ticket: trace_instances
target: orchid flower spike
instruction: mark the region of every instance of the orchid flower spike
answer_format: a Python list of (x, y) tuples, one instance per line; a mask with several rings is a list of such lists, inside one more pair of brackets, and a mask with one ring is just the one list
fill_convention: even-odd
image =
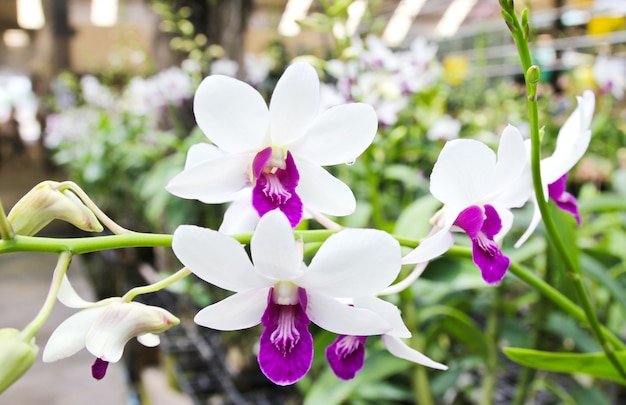
[[(434, 361), (423, 354), (411, 348), (400, 339), (411, 337), (411, 333), (405, 325), (396, 306), (376, 297), (370, 296), (354, 298), (354, 306), (371, 310), (387, 320), (392, 325), (392, 330), (381, 335), (383, 343), (389, 352), (397, 357), (429, 367), (442, 370), (447, 370), (447, 366)], [(337, 377), (343, 380), (349, 380), (354, 378), (357, 372), (361, 370), (364, 364), (365, 354), (365, 343), (368, 336), (340, 335), (333, 343), (326, 348), (325, 354), (331, 368)]]
[(43, 356), (43, 362), (51, 362), (71, 356), (84, 347), (96, 357), (92, 370), (93, 378), (102, 379), (105, 375), (108, 364), (119, 361), (123, 353), (125, 344), (134, 337), (145, 346), (152, 347), (159, 345), (159, 337), (154, 333), (160, 333), (179, 323), (179, 319), (163, 308), (146, 305), (136, 302), (125, 302), (119, 297), (105, 299), (94, 303), (83, 300), (72, 287), (65, 275), (58, 293), (58, 299), (65, 305), (72, 308), (84, 308), (61, 323), (51, 335), (44, 349)]
[[(595, 107), (595, 94), (587, 89), (582, 96), (577, 96), (578, 106), (567, 119), (559, 131), (555, 149), (551, 156), (543, 159), (540, 164), (541, 168), (541, 176), (545, 197), (553, 200), (560, 209), (573, 215), (580, 225), (581, 221), (575, 197), (566, 191), (567, 174), (582, 157), (588, 148), (591, 137), (591, 123)], [(530, 200), (534, 205), (534, 213), (528, 228), (515, 244), (515, 248), (521, 246), (534, 231), (541, 220), (541, 216), (535, 194), (531, 193)], [(528, 158), (526, 170), (530, 177), (530, 160)], [(531, 145), (527, 143), (528, 151)]]
[(170, 193), (183, 198), (197, 199), (206, 203), (221, 203), (233, 201), (241, 190), (248, 187), (252, 188), (251, 204), (260, 216), (275, 209), (281, 210), (287, 217), (292, 227), (298, 226), (303, 214), (303, 206), (325, 214), (341, 216), (351, 214), (356, 206), (355, 198), (348, 186), (328, 173), (322, 166), (353, 162), (371, 143), (377, 131), (377, 117), (372, 107), (362, 103), (345, 104), (330, 108), (319, 115), (320, 85), (315, 68), (300, 61), (288, 67), (277, 84), (268, 107), (260, 94), (252, 86), (227, 76), (211, 75), (204, 79), (196, 92), (194, 100), (194, 113), (199, 127), (218, 148), (220, 153), (210, 153), (205, 160), (189, 165), (165, 186)]
[(250, 244), (252, 263), (243, 246), (233, 238), (213, 230), (187, 225), (180, 226), (174, 233), (172, 247), (179, 260), (200, 278), (221, 288), (236, 292), (232, 296), (202, 309), (194, 318), (196, 324), (219, 330), (238, 330), (252, 327), (260, 323), (265, 327), (260, 339), (258, 359), (261, 370), (270, 380), (279, 385), (293, 384), (304, 376), (310, 368), (313, 357), (313, 338), (307, 327), (311, 321), (329, 331), (339, 334), (359, 336), (378, 335), (392, 331), (392, 325), (378, 314), (368, 309), (344, 305), (343, 298), (372, 295), (390, 285), (397, 276), (401, 267), (401, 253), (399, 243), (385, 232), (369, 229), (350, 229), (341, 231), (325, 240), (308, 267), (303, 263), (301, 242), (296, 241), (288, 219), (280, 210), (273, 210), (260, 219)]
[(445, 205), (433, 218), (434, 224), (439, 230), (431, 236), (423, 240), (419, 246), (404, 257), (403, 264), (426, 262), (446, 252), (454, 242), (452, 231), (459, 230), (465, 231), (472, 241), (472, 252), (474, 263), (480, 268), (484, 280), (491, 285), (501, 281), (509, 267), (509, 259), (503, 255), (497, 243), (510, 229), (513, 218), (510, 208), (522, 206), (527, 200), (529, 191), (525, 181), (519, 181), (525, 176), (526, 154), (521, 133), (514, 127), (510, 125), (503, 130), (497, 155), (494, 151), (480, 141), (469, 139), (458, 139), (447, 142), (441, 152), (430, 176), (430, 192)]

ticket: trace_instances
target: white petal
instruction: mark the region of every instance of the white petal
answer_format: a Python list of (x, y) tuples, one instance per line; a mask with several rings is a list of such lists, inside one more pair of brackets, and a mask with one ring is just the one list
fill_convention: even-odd
[(559, 132), (555, 149), (553, 155), (541, 161), (541, 169), (542, 179), (545, 184), (550, 184), (554, 182), (569, 171), (582, 157), (585, 153), (589, 145), (591, 137), (590, 126), (595, 106), (595, 97), (592, 91), (586, 90), (582, 97), (577, 97), (578, 101), (578, 106), (566, 121)]
[(226, 211), (222, 223), (219, 228), (219, 232), (229, 235), (235, 235), (253, 232), (260, 218), (257, 212), (252, 205), (251, 199), (252, 197), (252, 188), (245, 188), (239, 192), (236, 198)]
[(221, 203), (233, 200), (238, 192), (249, 184), (249, 168), (254, 154), (236, 154), (234, 155), (227, 155), (202, 162), (184, 170), (172, 179), (166, 186), (167, 191), (179, 197), (189, 199), (197, 199), (207, 203)]
[(326, 110), (310, 127), (303, 138), (290, 148), (293, 154), (321, 166), (333, 165), (352, 162), (366, 150), (372, 142), (377, 131), (377, 118), (376, 113), (370, 105), (361, 103), (340, 105)]
[(224, 156), (225, 152), (221, 150), (214, 145), (206, 143), (199, 143), (191, 146), (188, 151), (184, 168), (185, 170), (205, 161), (215, 159)]
[(444, 228), (435, 233), (434, 235), (423, 240), (417, 248), (410, 252), (403, 258), (402, 263), (407, 264), (421, 263), (426, 262), (445, 253), (454, 243), (454, 239), (449, 228)]
[(252, 327), (260, 323), (262, 315), (267, 307), (269, 288), (262, 288), (238, 293), (226, 298), (199, 311), (193, 319), (196, 324), (214, 329), (227, 331), (244, 329)]
[(365, 297), (354, 298), (354, 305), (358, 307), (365, 308), (377, 313), (388, 322), (389, 322), (393, 329), (386, 333), (393, 336), (407, 338), (411, 337), (411, 333), (406, 326), (401, 318), (400, 311), (396, 306), (382, 299), (372, 296)]
[(534, 209), (533, 210), (533, 215), (527, 229), (524, 233), (514, 245), (515, 248), (519, 248), (533, 233), (540, 222), (542, 218), (542, 216), (536, 199), (533, 195), (532, 201)]
[(149, 347), (155, 347), (159, 345), (160, 343), (160, 339), (158, 335), (156, 334), (150, 333), (149, 333), (137, 336), (137, 340), (144, 346)]
[(58, 292), (57, 296), (58, 300), (66, 306), (73, 308), (84, 308), (89, 307), (94, 305), (95, 303), (86, 301), (81, 298), (73, 288), (70, 283), (66, 275), (64, 275), (60, 286)]
[(387, 321), (375, 313), (369, 310), (350, 306), (335, 299), (314, 291), (307, 290), (308, 299), (306, 312), (312, 322), (329, 331), (338, 334), (358, 336), (379, 335), (389, 331), (393, 328)]
[(243, 82), (226, 76), (214, 75), (205, 78), (199, 86), (195, 94), (193, 107), (196, 121), (204, 134), (222, 150), (232, 153), (260, 150), (269, 145), (269, 139), (267, 135), (269, 116), (266, 104), (261, 95), (251, 86)]
[(87, 333), (89, 329), (95, 320), (107, 307), (101, 306), (83, 310), (69, 317), (56, 328), (48, 340), (43, 352), (43, 362), (50, 362), (65, 358), (74, 354), (84, 347)]
[(496, 166), (491, 181), (491, 188), (498, 191), (517, 186), (515, 183), (520, 177), (524, 169), (527, 165), (527, 156), (523, 138), (518, 129), (509, 124), (502, 133), (499, 146)]
[(136, 302), (117, 302), (106, 306), (92, 324), (87, 333), (85, 340), (85, 348), (96, 357), (108, 362), (118, 362), (122, 356), (126, 343), (134, 337), (148, 333), (159, 333), (179, 323), (178, 318), (162, 308), (143, 304)]
[(401, 268), (401, 252), (399, 243), (388, 234), (382, 231), (371, 229), (346, 229), (330, 237), (326, 240), (312, 260), (307, 271), (294, 282), (308, 291), (313, 289), (334, 297), (353, 297), (371, 294), (378, 292), (390, 285), (396, 278)]
[(330, 174), (324, 169), (318, 166), (303, 160), (296, 159), (296, 165), (300, 175), (300, 181), (296, 191), (301, 198), (303, 205), (311, 210), (334, 216), (344, 216), (353, 213), (356, 208), (356, 200), (350, 188), (344, 183)]
[(383, 335), (382, 338), (384, 344), (388, 351), (393, 355), (399, 358), (414, 362), (421, 365), (441, 370), (447, 370), (448, 367), (440, 363), (436, 362), (419, 352), (413, 349), (408, 346), (398, 338), (390, 335)]
[(280, 210), (273, 210), (264, 215), (260, 220), (251, 241), (251, 255), (255, 268), (262, 274), (276, 280), (289, 280), (302, 274), (301, 269), (301, 265), (302, 261), (297, 249), (292, 228), (286, 216)]
[(289, 66), (278, 81), (270, 101), (270, 129), (272, 145), (283, 146), (303, 136), (306, 130), (318, 114), (320, 98), (319, 81), (316, 71), (312, 66), (306, 63), (299, 62)]
[(456, 139), (446, 143), (440, 154), (431, 174), (430, 181), (430, 191), (437, 199), (445, 204), (465, 208), (483, 199), (491, 189), (490, 179), (493, 175), (496, 164), (496, 154), (487, 146), (481, 142), (469, 139)]
[(172, 249), (179, 260), (196, 275), (204, 280), (221, 288), (237, 292), (271, 285), (272, 281), (261, 275), (253, 267), (243, 246), (236, 240), (228, 236), (209, 229), (188, 225), (181, 225), (175, 231), (173, 236)]

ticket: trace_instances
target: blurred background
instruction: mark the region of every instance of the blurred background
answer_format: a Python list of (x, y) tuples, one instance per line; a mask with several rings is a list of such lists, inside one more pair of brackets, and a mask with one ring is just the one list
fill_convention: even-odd
[[(439, 206), (428, 194), (428, 175), (445, 141), (468, 136), (496, 146), (502, 129), (511, 122), (527, 135), (525, 92), (517, 50), (495, 0), (0, 0), (0, 191), (6, 211), (31, 187), (43, 179), (69, 179), (79, 184), (101, 208), (123, 226), (138, 231), (171, 232), (182, 222), (218, 228), (225, 208), (175, 198), (164, 191), (164, 184), (182, 169), (189, 145), (207, 140), (194, 123), (192, 105), (194, 91), (203, 76), (219, 73), (249, 82), (267, 99), (286, 66), (295, 59), (307, 60), (317, 68), (322, 84), (323, 108), (350, 101), (370, 102), (379, 114), (379, 132), (371, 148), (353, 165), (331, 169), (354, 190), (359, 204), (355, 214), (337, 221), (347, 226), (374, 227), (417, 239), (429, 233), (428, 220)], [(506, 301), (494, 317), (500, 320), (497, 338), (484, 332), (493, 296), (469, 263), (441, 260), (432, 264), (403, 302), (418, 310), (409, 327), (424, 334), (413, 344), (451, 367), (447, 373), (426, 371), (389, 356), (378, 344), (369, 348), (371, 363), (352, 383), (339, 382), (328, 371), (321, 354), (335, 336), (316, 330), (316, 358), (311, 375), (292, 388), (274, 388), (260, 375), (254, 355), (258, 329), (249, 334), (217, 333), (193, 326), (191, 319), (197, 309), (225, 295), (190, 279), (161, 294), (148, 294), (146, 302), (167, 307), (183, 319), (183, 325), (165, 334), (160, 349), (129, 348), (111, 385), (96, 396), (105, 403), (212, 403), (413, 403), (425, 388), (435, 404), (485, 404), (480, 385), (486, 370), (498, 370), (493, 403), (508, 404), (526, 391), (529, 403), (621, 403), (624, 391), (610, 385), (546, 373), (531, 373), (503, 358), (493, 359), (493, 345), (508, 344), (549, 349), (594, 351), (597, 345), (581, 327), (547, 306), (541, 318), (523, 318), (533, 306), (547, 304), (518, 284), (506, 282), (497, 299)], [(592, 89), (597, 97), (592, 146), (568, 179), (583, 208), (599, 196), (622, 199), (626, 196), (626, 153), (624, 95), (626, 88), (626, 0), (515, 0), (516, 9), (529, 8), (533, 61), (541, 68), (540, 125), (545, 126), (544, 146), (552, 148), (560, 127), (585, 89)], [(128, 289), (178, 270), (170, 251), (155, 249), (129, 249), (80, 257), (72, 275), (94, 299), (120, 295)], [(595, 264), (613, 269), (611, 286), (601, 274), (594, 280), (601, 319), (619, 331), (624, 325), (624, 298), (610, 298), (621, 285), (623, 243), (626, 239), (622, 214), (610, 212), (594, 218), (597, 225), (581, 228), (581, 244), (594, 251)], [(57, 362), (25, 377), (0, 398), (0, 404), (76, 403), (96, 404), (90, 380), (62, 379), (69, 367), (88, 374), (89, 356), (82, 362)], [(20, 266), (39, 268), (43, 284), (50, 261), (19, 263), (0, 257), (0, 274), (8, 280), (23, 282)], [(516, 259), (544, 269), (551, 258), (543, 252), (541, 228), (537, 242), (515, 252)], [(43, 300), (41, 295), (16, 308), (10, 294), (25, 294), (7, 287), (7, 311), (23, 312), (25, 325)], [(45, 230), (50, 236), (78, 236), (78, 232), (60, 225)], [(520, 236), (531, 215), (523, 211), (511, 234)], [(68, 315), (62, 312), (38, 338), (41, 346), (53, 328)], [(51, 384), (67, 388), (50, 395), (46, 391)], [(3, 322), (21, 322), (3, 315)]]

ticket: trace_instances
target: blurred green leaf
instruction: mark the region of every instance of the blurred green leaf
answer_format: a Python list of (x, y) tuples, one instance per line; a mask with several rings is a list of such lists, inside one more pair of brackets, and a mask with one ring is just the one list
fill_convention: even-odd
[[(504, 354), (513, 361), (524, 366), (555, 372), (571, 374), (576, 373), (587, 374), (595, 377), (602, 378), (618, 382), (622, 384), (626, 384), (626, 380), (623, 380), (607, 358), (604, 353), (589, 353), (585, 354), (575, 353), (560, 353), (540, 351), (528, 349), (508, 347), (503, 349)], [(626, 361), (626, 352), (616, 352), (618, 359), (623, 362)]]

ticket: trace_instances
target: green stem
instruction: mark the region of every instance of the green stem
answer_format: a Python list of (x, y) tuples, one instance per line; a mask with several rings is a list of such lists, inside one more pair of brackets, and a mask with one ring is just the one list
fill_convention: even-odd
[(149, 285), (145, 286), (136, 287), (128, 291), (122, 298), (123, 301), (128, 302), (132, 301), (138, 295), (150, 293), (154, 292), (159, 291), (184, 278), (188, 276), (192, 273), (188, 268), (184, 268), (169, 276), (164, 279)]
[(547, 235), (565, 264), (567, 274), (573, 282), (577, 297), (585, 314), (588, 324), (609, 360), (622, 377), (626, 380), (626, 371), (615, 355), (615, 347), (611, 347), (608, 343), (592, 304), (583, 284), (579, 264), (572, 259), (559, 233), (551, 214), (544, 194), (541, 176), (541, 141), (539, 133), (538, 112), (536, 93), (536, 86), (538, 78), (538, 69), (532, 65), (526, 34), (527, 29), (520, 24), (519, 19), (511, 11), (509, 15), (513, 23), (511, 32), (517, 46), (524, 72), (528, 95), (528, 114), (531, 136), (531, 164), (533, 183), (536, 198), (546, 230)]
[[(419, 405), (434, 405), (426, 368), (418, 365), (414, 366), (414, 372), (412, 384), (414, 398)], [(405, 289), (400, 294), (402, 312), (404, 320), (409, 330), (419, 330), (418, 325), (418, 318), (416, 312), (416, 307), (413, 301), (413, 295), (411, 289)], [(414, 334), (410, 341), (413, 348), (419, 351), (423, 351), (424, 342), (419, 334)]]
[(488, 316), (486, 328), (487, 344), (486, 374), (483, 380), (482, 388), (483, 394), (483, 404), (488, 405), (493, 404), (494, 395), (497, 381), (498, 351), (498, 347), (497, 343), (499, 335), (499, 309), (501, 305), (502, 290), (500, 286), (496, 286), (492, 291), (492, 296), (491, 305)]
[(49, 316), (56, 301), (57, 295), (63, 278), (69, 266), (72, 254), (68, 252), (61, 252), (59, 255), (48, 294), (41, 309), (34, 319), (20, 332), (21, 337), (26, 341), (30, 341), (35, 335)]
[(3, 207), (1, 200), (0, 201), (0, 235), (1, 239), (6, 240), (10, 240), (15, 237), (15, 233), (12, 227), (10, 222), (9, 222)]
[[(589, 320), (583, 310), (556, 289), (547, 283), (535, 274), (521, 265), (511, 262), (510, 266), (508, 271), (525, 283), (538, 291), (542, 294), (563, 311), (569, 314), (578, 321), (588, 325)], [(603, 334), (619, 351), (626, 350), (626, 345), (609, 330), (605, 327), (601, 325), (601, 330)], [(472, 252), (470, 247), (452, 246), (446, 254), (457, 257), (472, 258)]]

